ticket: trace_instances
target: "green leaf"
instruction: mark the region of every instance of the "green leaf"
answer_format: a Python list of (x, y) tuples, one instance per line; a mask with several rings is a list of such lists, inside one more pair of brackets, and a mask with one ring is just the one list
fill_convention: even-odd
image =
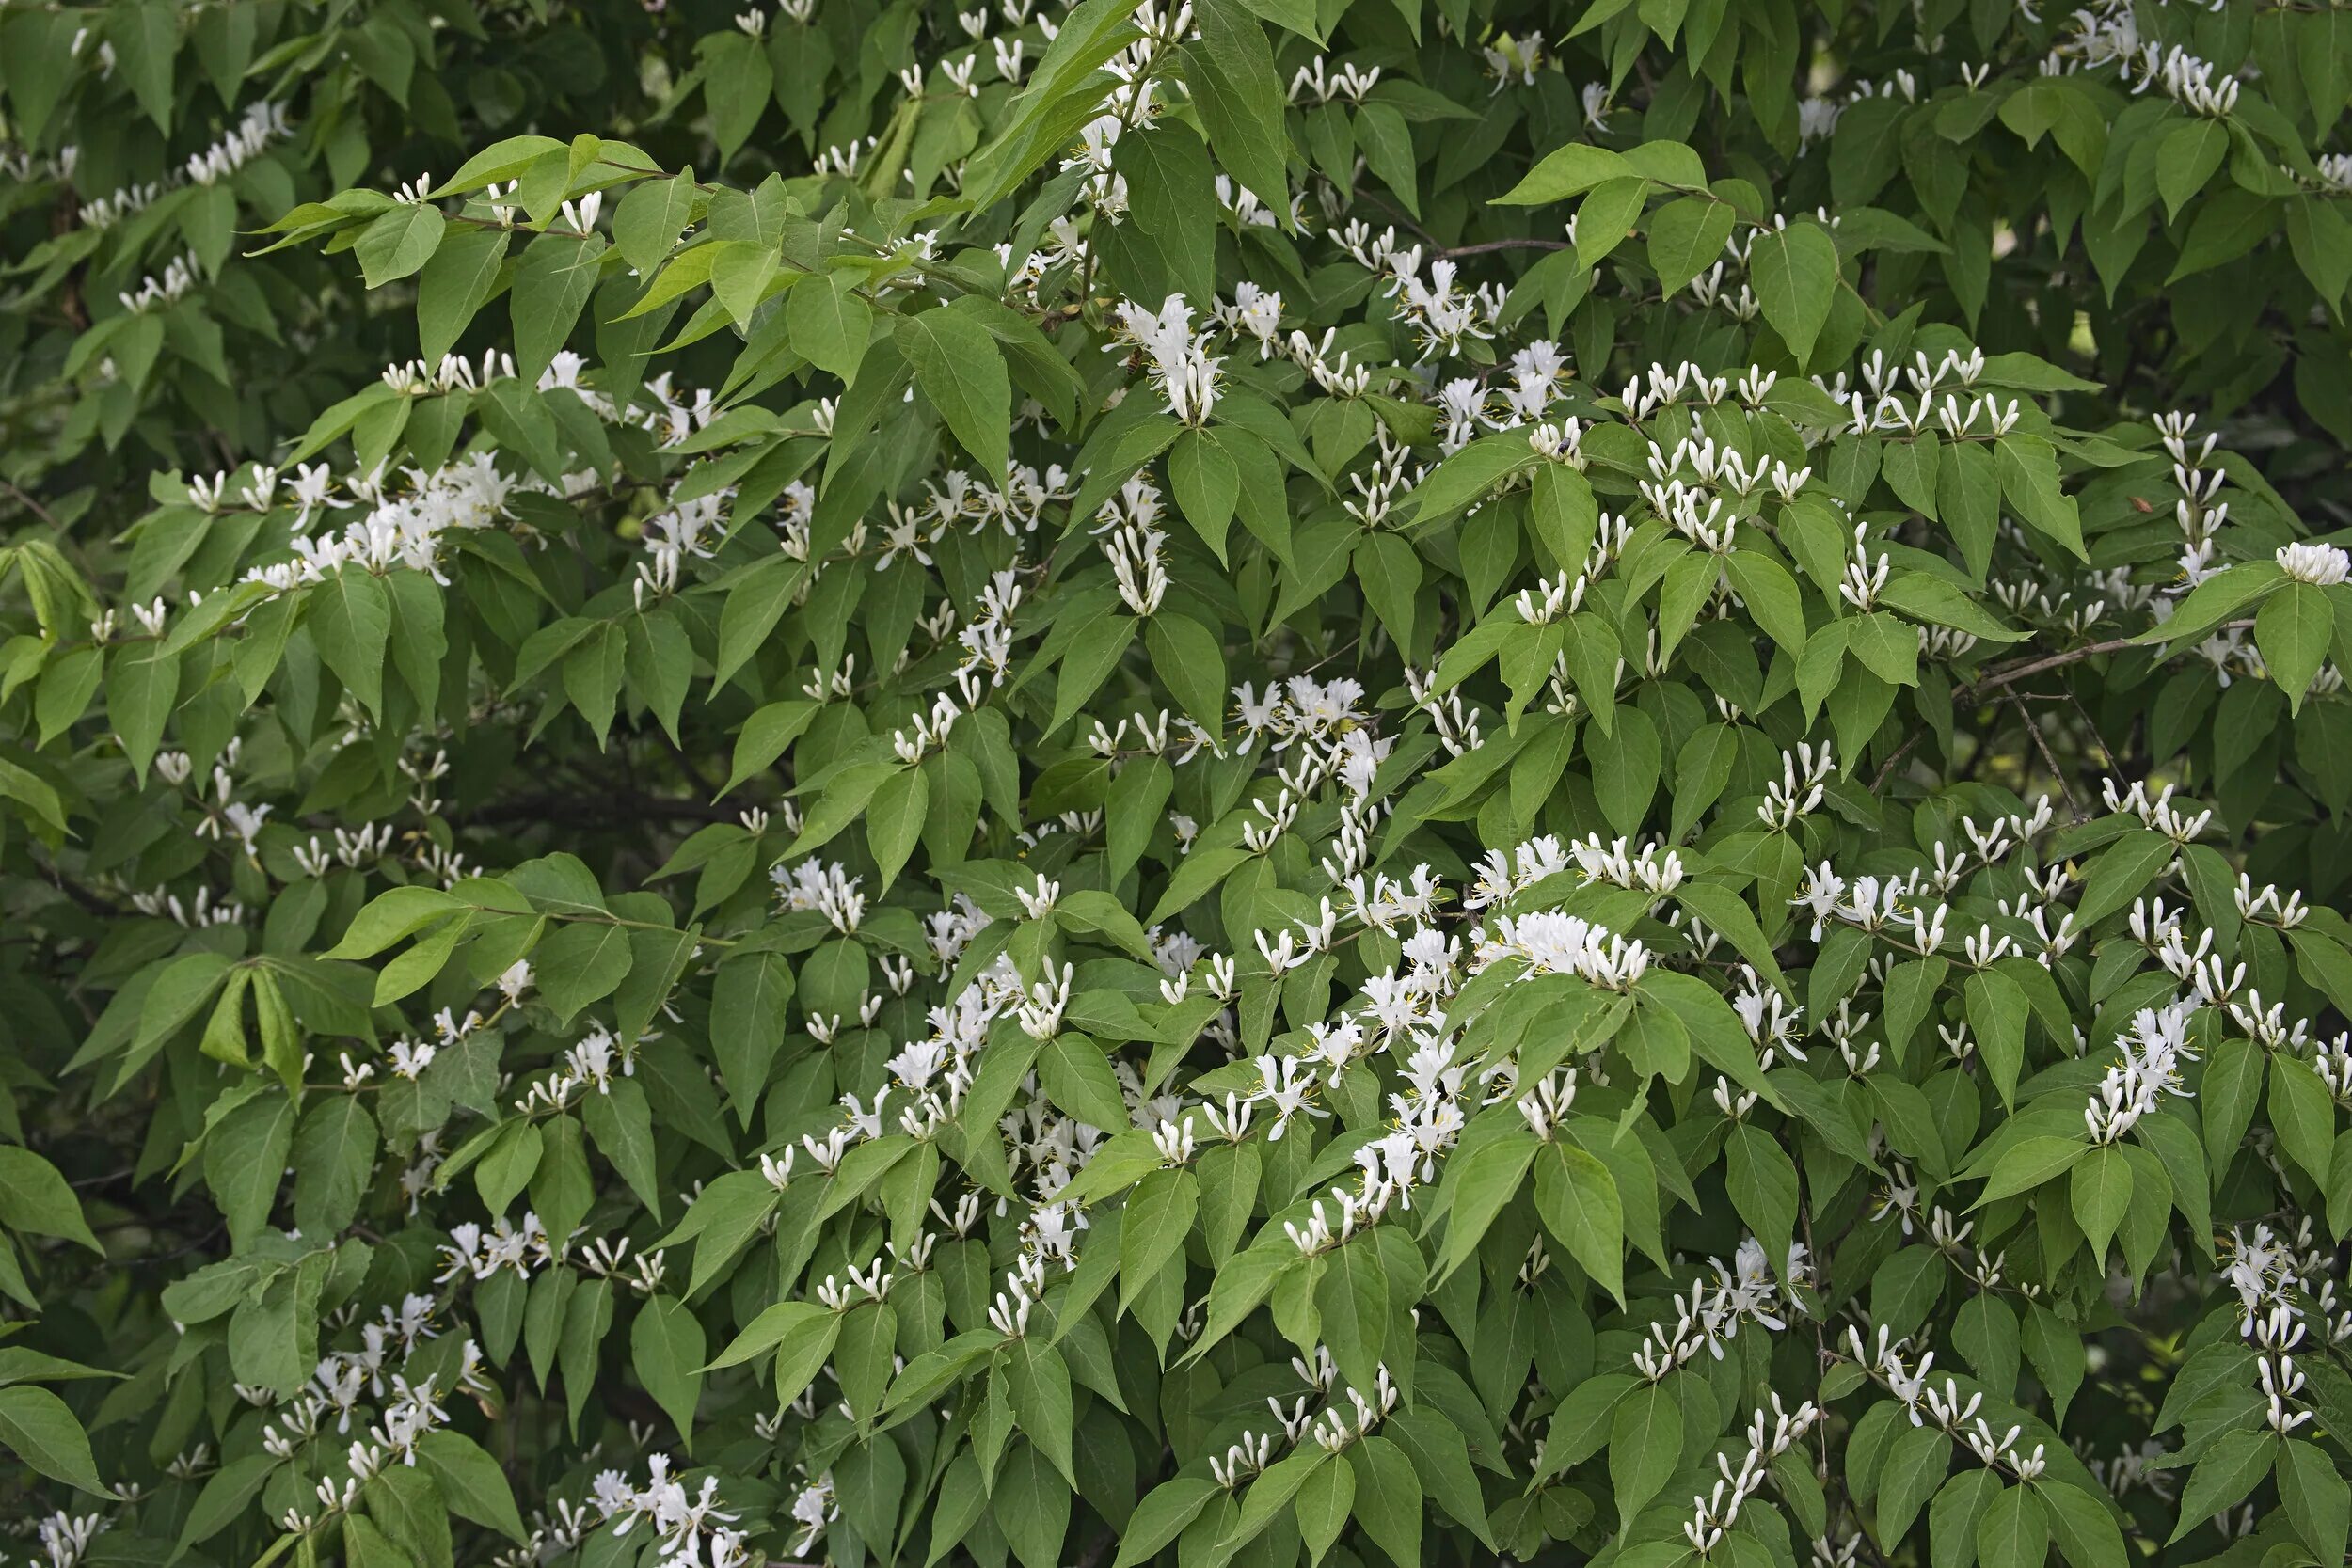
[(2049, 1523), (2070, 1568), (2126, 1568), (2129, 1559), (2123, 1537), (2111, 1510), (2113, 1505), (2104, 1492), (2095, 1495), (2080, 1485), (2062, 1482), (2042, 1485), (2039, 1493), (2048, 1511)]
[(290, 1095), (267, 1091), (235, 1108), (205, 1137), (203, 1170), (228, 1226), (232, 1245), (241, 1252), (253, 1246), (274, 1206), (288, 1162), (295, 1127), (295, 1106)]
[[(718, 649), (711, 684), (713, 689), (723, 687), (759, 650), (798, 594), (808, 574), (807, 564), (781, 554), (758, 561), (730, 579), (719, 620)], [(779, 741), (779, 752), (790, 740)]]
[(432, 924), (465, 908), (461, 901), (437, 888), (416, 884), (393, 887), (370, 901), (353, 919), (337, 944), (325, 956), (331, 958), (364, 958), (372, 957)]
[(1576, 245), (1577, 258), (1584, 267), (1596, 267), (1624, 241), (1639, 223), (1652, 187), (1647, 180), (1637, 175), (1605, 181), (1588, 193), (1579, 208)]
[(1185, 46), (1185, 80), (1216, 159), (1246, 188), (1280, 209), (1290, 183), (1285, 169), (1289, 146), (1284, 121), (1285, 99), (1272, 51), (1259, 24), (1234, 0), (1200, 0), (1193, 10), (1200, 37)]
[(107, 719), (141, 780), (160, 745), (167, 721), (176, 706), (181, 675), (179, 656), (164, 653), (159, 644), (150, 642), (122, 651), (108, 661), (105, 675)]
[(305, 625), (326, 665), (372, 715), (382, 714), (383, 680), (391, 619), (390, 600), (381, 579), (355, 565), (345, 565), (308, 591)]
[(1227, 684), (1224, 652), (1214, 632), (1192, 618), (1163, 610), (1145, 622), (1146, 641), (1154, 668), (1186, 713), (1214, 737), (1222, 734)]
[(349, 1568), (417, 1568), (412, 1560), (370, 1515), (352, 1513), (344, 1517), (342, 1544)]
[(1803, 654), (1809, 637), (1800, 591), (1794, 578), (1777, 562), (1758, 551), (1741, 549), (1722, 558), (1727, 576), (1767, 634), (1791, 654)]
[(1994, 1164), (1984, 1189), (1972, 1207), (1979, 1207), (1999, 1198), (2033, 1189), (2068, 1172), (2090, 1151), (2090, 1146), (2080, 1138), (2036, 1135), (2021, 1138), (2008, 1148)]
[(1033, 1444), (1022, 1444), (1008, 1454), (996, 1482), (994, 1504), (995, 1521), (1022, 1568), (1057, 1568), (1062, 1560), (1062, 1547), (1073, 1508), (1073, 1489)]
[(1010, 382), (1004, 358), (989, 331), (969, 318), (950, 309), (921, 310), (900, 318), (896, 328), (897, 345), (914, 370), (918, 388), (979, 469), (979, 477), (993, 483), (1009, 467), (1009, 429), (1012, 407)]
[(599, 1150), (622, 1176), (653, 1219), (660, 1220), (662, 1211), (660, 1189), (656, 1175), (656, 1148), (650, 1105), (644, 1090), (633, 1077), (620, 1077), (582, 1101), (582, 1120)]
[(2278, 1434), (2266, 1429), (2259, 1431), (2237, 1430), (2223, 1433), (2195, 1465), (2182, 1492), (2177, 1525), (2167, 1542), (2167, 1545), (2239, 1502), (2267, 1475), (2279, 1455), (2280, 1440)]
[(1813, 346), (1826, 322), (1841, 278), (1836, 244), (1820, 225), (1801, 219), (1783, 228), (1757, 230), (1749, 256), (1749, 272), (1763, 315), (1802, 364), (1810, 358)]
[(1155, 1487), (1137, 1503), (1119, 1542), (1119, 1552), (1112, 1568), (1133, 1568), (1157, 1555), (1198, 1517), (1212, 1499), (1223, 1496), (1223, 1489), (1204, 1477), (1177, 1476)]
[(2321, 1563), (2343, 1561), (2348, 1530), (2352, 1530), (2352, 1488), (2327, 1452), (2311, 1442), (2290, 1436), (2281, 1443), (2277, 1471), (2281, 1500), (2296, 1532)]
[(373, 289), (418, 273), (430, 261), (442, 241), (446, 221), (439, 209), (427, 203), (397, 205), (372, 220), (353, 248), (361, 264), (367, 287)]
[(2335, 636), (2335, 610), (2325, 590), (2308, 582), (2289, 581), (2264, 602), (2255, 621), (2255, 641), (2271, 676), (2289, 697), (2291, 708), (2298, 712), (2311, 685), (2328, 657)]
[(1391, 1317), (1398, 1311), (1391, 1298), (1390, 1284), (1375, 1246), (1369, 1236), (1333, 1248), (1323, 1255), (1314, 1296), (1323, 1337), (1344, 1378), (1355, 1387), (1373, 1386), (1387, 1348)]
[(2025, 1057), (2025, 1035), (2031, 1004), (2016, 979), (1997, 970), (1985, 970), (1970, 975), (1963, 988), (1968, 1022), (1994, 1084), (2005, 1105), (2012, 1102)]
[(592, 235), (583, 240), (548, 233), (533, 241), (522, 253), (509, 295), (517, 376), (534, 385), (571, 335), (597, 282), (606, 245), (601, 237)]
[(983, 212), (1007, 197), (1091, 116), (1101, 98), (1093, 91), (1093, 71), (1138, 35), (1129, 21), (1139, 0), (1084, 0), (1067, 14), (994, 139), (981, 148), (968, 162), (961, 194), (976, 209)]
[(531, 1209), (538, 1214), (549, 1235), (569, 1236), (578, 1228), (595, 1201), (595, 1185), (587, 1159), (581, 1119), (569, 1114), (549, 1118), (539, 1131), (539, 1151), (529, 1171), (528, 1192)]
[(1358, 1487), (1356, 1469), (1350, 1465), (1324, 1465), (1310, 1475), (1300, 1488), (1294, 1504), (1311, 1567), (1321, 1562), (1343, 1528), (1356, 1502)]
[(2241, 1142), (2261, 1101), (2266, 1053), (2248, 1037), (2233, 1036), (2222, 1039), (2208, 1055), (2199, 1093), (2207, 1157), (2217, 1177), (2235, 1160)]
[(2003, 494), (2027, 526), (2058, 544), (2079, 559), (2088, 561), (2076, 500), (2063, 492), (2054, 447), (2040, 436), (2012, 432), (1994, 442), (1995, 468)]
[[(510, 1485), (496, 1461), (471, 1439), (446, 1428), (427, 1433), (418, 1445), (418, 1456), (423, 1467), (431, 1472), (452, 1512), (519, 1542), (526, 1538)], [(574, 1295), (576, 1301), (588, 1294), (584, 1289)]]
[(1421, 1491), (1412, 1465), (1403, 1450), (1384, 1436), (1376, 1433), (1361, 1438), (1345, 1451), (1357, 1476), (1355, 1515), (1366, 1533), (1398, 1568), (1419, 1568), (1422, 1561), (1423, 1514)]
[(2155, 163), (2156, 187), (2165, 200), (2168, 218), (2176, 217), (2182, 206), (2206, 184), (2220, 165), (2229, 148), (2228, 126), (2220, 119), (2193, 115), (2185, 117), (2157, 144)]
[(1120, 1312), (1126, 1312), (1137, 1295), (1168, 1265), (1180, 1258), (1199, 1207), (1199, 1179), (1188, 1169), (1161, 1169), (1145, 1176), (1129, 1193), (1120, 1231)]
[(705, 99), (708, 106), (721, 164), (727, 162), (750, 136), (770, 102), (773, 82), (773, 70), (767, 54), (757, 40), (736, 30), (724, 29), (704, 36), (698, 42)]
[(538, 946), (532, 956), (534, 979), (541, 999), (565, 1025), (588, 1006), (611, 994), (627, 976), (634, 958), (627, 928), (608, 922), (581, 921), (563, 924)]
[(682, 170), (668, 180), (645, 180), (631, 187), (616, 208), (612, 225), (614, 242), (628, 268), (644, 276), (671, 254), (691, 221), (695, 196), (695, 181), (691, 170)]
[(82, 1426), (63, 1401), (45, 1389), (25, 1386), (0, 1386), (0, 1442), (28, 1466), (45, 1476), (98, 1496), (112, 1496), (98, 1476), (87, 1437)]
[(2163, 867), (2171, 862), (2178, 850), (2169, 838), (2151, 830), (2131, 831), (2102, 852), (2090, 869), (2076, 913), (2077, 926), (2086, 928), (2130, 907)]
[(854, 292), (860, 280), (854, 272), (840, 270), (793, 288), (786, 297), (786, 324), (793, 350), (812, 363), (848, 382), (853, 380), (867, 347), (872, 323), (872, 309)]
[(774, 1057), (784, 1041), (788, 1022), (787, 1007), (794, 991), (794, 974), (783, 954), (755, 951), (720, 965), (711, 998), (711, 1045), (736, 1115), (748, 1123), (754, 1105), (766, 1087)]
[(806, 699), (790, 699), (763, 705), (746, 721), (736, 741), (727, 784), (719, 793), (723, 796), (775, 763), (817, 717), (821, 705)]
[(1646, 239), (1647, 256), (1664, 294), (1671, 296), (1680, 293), (1692, 280), (1723, 259), (1736, 222), (1732, 205), (1714, 197), (1681, 197), (1661, 206), (1650, 215)]
[(2083, 1230), (2094, 1261), (2104, 1261), (2106, 1246), (2130, 1208), (2133, 1186), (2132, 1171), (2121, 1149), (2111, 1145), (2093, 1148), (2071, 1167), (2070, 1196), (2074, 1214)]
[(264, 1451), (226, 1462), (207, 1479), (191, 1506), (180, 1531), (175, 1556), (184, 1555), (188, 1548), (212, 1538), (240, 1517), (270, 1475), (279, 1468), (283, 1461)]
[(1929, 1541), (1931, 1568), (1974, 1568), (1977, 1552), (1976, 1527), (2002, 1485), (2000, 1474), (1993, 1470), (1971, 1468), (1963, 1470), (1945, 1481), (1929, 1508)]
[(300, 1119), (294, 1141), (295, 1226), (307, 1236), (334, 1237), (351, 1225), (374, 1171), (380, 1138), (376, 1123), (356, 1095), (329, 1095), (316, 1101)]
[(511, 236), (505, 229), (466, 228), (445, 237), (418, 275), (417, 309), (421, 355), (427, 365), (437, 365), (451, 352), (495, 289)]
[(437, 1483), (416, 1469), (403, 1466), (380, 1470), (361, 1488), (371, 1524), (377, 1526), (388, 1544), (420, 1568), (452, 1568), (453, 1559), (448, 1513)]
[(2323, 1189), (2328, 1186), (2333, 1156), (2335, 1104), (2330, 1089), (2309, 1062), (2282, 1052), (2270, 1060), (2268, 1104), (2271, 1123), (2280, 1148)]
[(1412, 649), (1416, 595), (1425, 577), (1422, 562), (1410, 543), (1397, 533), (1376, 532), (1367, 534), (1357, 546), (1352, 558), (1355, 574), (1364, 592), (1367, 603), (1400, 649)]
[(2237, 562), (2198, 583), (2165, 620), (2133, 638), (2135, 642), (2188, 643), (2198, 640), (2286, 580), (2280, 568), (2271, 561)]
[(670, 1418), (691, 1452), (694, 1426), (693, 1419), (703, 1377), (706, 1343), (702, 1326), (684, 1303), (667, 1294), (650, 1297), (638, 1313), (631, 1330), (632, 1363), (646, 1390)]
[(1796, 1166), (1781, 1145), (1756, 1126), (1744, 1123), (1734, 1128), (1727, 1144), (1725, 1178), (1735, 1209), (1766, 1248), (1768, 1257), (1777, 1262), (1788, 1258), (1799, 1212), (1799, 1183)]
[(1623, 1210), (1615, 1180), (1606, 1166), (1585, 1150), (1566, 1143), (1545, 1144), (1534, 1163), (1534, 1200), (1544, 1223), (1592, 1279), (1621, 1303), (1625, 1301), (1622, 1269), (1624, 1240)]
[(1569, 143), (1548, 153), (1510, 190), (1494, 200), (1502, 205), (1543, 205), (1581, 195), (1606, 182), (1635, 175), (1640, 172), (1620, 154), (1585, 143)]
[(1449, 1218), (1445, 1254), (1435, 1274), (1440, 1280), (1474, 1255), (1478, 1243), (1505, 1205), (1520, 1194), (1527, 1170), (1544, 1146), (1531, 1133), (1522, 1131), (1476, 1144), (1448, 1161), (1444, 1169), (1444, 1201)]
[(1059, 662), (1053, 717), (1044, 728), (1050, 736), (1074, 718), (1112, 673), (1134, 641), (1137, 627), (1136, 619), (1122, 614), (1105, 614), (1087, 623), (1070, 642)]
[(1662, 1384), (1649, 1384), (1634, 1391), (1615, 1407), (1609, 1438), (1608, 1471), (1622, 1524), (1620, 1537), (1629, 1530), (1640, 1510), (1661, 1492), (1679, 1463), (1684, 1434), (1684, 1416), (1678, 1400)]
[(1108, 1132), (1127, 1126), (1127, 1112), (1113, 1070), (1102, 1048), (1081, 1034), (1063, 1033), (1045, 1044), (1037, 1060), (1040, 1081), (1056, 1106), (1082, 1121)]
[[(164, 0), (134, 0), (110, 6), (105, 13), (104, 39), (136, 102), (161, 132), (171, 131), (174, 99), (174, 64), (182, 40), (181, 12)], [(22, 100), (28, 89), (11, 82), (11, 91)]]
[(2037, 1489), (2025, 1485), (2008, 1485), (1993, 1497), (1977, 1522), (1978, 1559), (1983, 1568), (2041, 1568), (2047, 1557), (2051, 1535), (2049, 1514)]
[(1921, 1508), (1943, 1487), (1953, 1451), (1952, 1440), (1935, 1425), (1904, 1426), (1888, 1446), (1878, 1469), (1874, 1506), (1878, 1538), (1891, 1548), (1908, 1533)]
[(74, 1242), (103, 1257), (104, 1249), (90, 1229), (71, 1186), (54, 1164), (40, 1154), (20, 1146), (0, 1143), (0, 1224), (20, 1234), (52, 1236)]

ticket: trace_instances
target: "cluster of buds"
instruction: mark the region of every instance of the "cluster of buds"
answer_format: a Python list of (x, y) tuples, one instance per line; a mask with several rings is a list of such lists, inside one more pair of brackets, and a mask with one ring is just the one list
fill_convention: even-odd
[(1778, 1393), (1772, 1394), (1770, 1412), (1759, 1406), (1747, 1428), (1748, 1448), (1736, 1470), (1725, 1453), (1717, 1453), (1718, 1480), (1709, 1494), (1692, 1496), (1693, 1517), (1683, 1525), (1683, 1532), (1693, 1552), (1703, 1559), (1710, 1556), (1736, 1520), (1742, 1503), (1764, 1486), (1772, 1462), (1791, 1449), (1819, 1420), (1820, 1413), (1811, 1401), (1804, 1402), (1794, 1413), (1787, 1410)]

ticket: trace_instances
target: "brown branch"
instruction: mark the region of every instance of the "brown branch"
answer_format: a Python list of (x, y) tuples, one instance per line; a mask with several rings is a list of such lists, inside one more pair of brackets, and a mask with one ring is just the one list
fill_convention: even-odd
[(2104, 654), (2118, 652), (2138, 645), (2134, 638), (2113, 639), (1991, 670), (1953, 692), (1953, 700), (1956, 705), (1988, 695), (2009, 685), (2052, 669), (2061, 668)]
[(12, 481), (0, 476), (0, 485), (46, 525), (61, 533), (65, 531), (62, 524), (35, 498)]
[(1925, 731), (1915, 728), (1885, 762), (1870, 785), (1870, 792), (1874, 796), (1879, 794), (1898, 766), (1914, 749)]
[(1439, 253), (1444, 258), (1456, 258), (1516, 249), (1530, 249), (1550, 251), (1573, 249), (1571, 242), (1533, 237), (1511, 237), (1442, 249)]
[(612, 790), (563, 794), (544, 793), (487, 803), (454, 818), (466, 824), (487, 824), (517, 820), (542, 820), (584, 823), (610, 822), (632, 818), (676, 821), (736, 822), (742, 810), (688, 799), (656, 797)]
[(2065, 800), (2076, 822), (2086, 820), (2086, 815), (2074, 800), (2065, 776), (2031, 712), (2014, 690), (2009, 690), (2004, 694), (2024, 722), (2030, 737), (2057, 784), (2061, 797)]
[[(2143, 645), (2135, 636), (2106, 641), (1993, 669), (1952, 693), (1955, 705), (1977, 700), (1999, 689), (2039, 673), (2075, 663), (2098, 656)], [(2217, 631), (2249, 629), (2254, 624), (2250, 619), (2226, 623), (2213, 629)]]

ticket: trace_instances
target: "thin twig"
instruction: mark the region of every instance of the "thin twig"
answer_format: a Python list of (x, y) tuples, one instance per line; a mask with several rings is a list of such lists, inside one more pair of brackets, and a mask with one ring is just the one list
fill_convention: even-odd
[(2064, 694), (2064, 699), (2073, 708), (2085, 726), (2092, 741), (2101, 751), (2103, 767), (2111, 773), (2119, 768), (2118, 754), (2106, 740), (2090, 714), (2071, 688)]
[(37, 499), (12, 481), (0, 476), (0, 485), (49, 527), (62, 532), (64, 528)]
[(2077, 823), (2086, 819), (2086, 815), (2074, 801), (2065, 777), (2042, 731), (2028, 708), (2014, 690), (2004, 693), (2007, 699), (2019, 714), (2035, 746), (2058, 784), (2061, 796)]
[(513, 820), (611, 821), (633, 816), (652, 820), (691, 820), (708, 822), (734, 822), (739, 820), (741, 810), (691, 800), (637, 795), (623, 791), (591, 791), (570, 794), (538, 794), (486, 804), (478, 810), (459, 814), (458, 820), (465, 823), (489, 823)]
[(1439, 254), (1446, 258), (1456, 258), (1516, 249), (1556, 251), (1574, 248), (1570, 242), (1534, 237), (1511, 237), (1442, 249)]
[[(2105, 641), (1994, 669), (1952, 693), (1955, 705), (1976, 700), (2012, 683), (2047, 671), (2067, 666), (2101, 655), (2123, 651), (2141, 644), (2136, 636)], [(2251, 628), (2252, 620), (2232, 621), (2215, 628), (2216, 632)]]
[(1895, 769), (1915, 748), (1925, 731), (1915, 728), (1893, 753), (1888, 757), (1870, 785), (1870, 793), (1875, 796), (1879, 794)]

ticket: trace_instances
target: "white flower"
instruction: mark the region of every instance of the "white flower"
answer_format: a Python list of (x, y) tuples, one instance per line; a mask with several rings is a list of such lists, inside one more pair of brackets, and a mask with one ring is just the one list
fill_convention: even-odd
[(1118, 307), (1120, 336), (1148, 356), (1152, 383), (1167, 400), (1168, 411), (1183, 423), (1197, 427), (1205, 423), (1217, 397), (1220, 359), (1208, 356), (1209, 334), (1192, 332), (1193, 312), (1183, 294), (1169, 295), (1156, 313), (1127, 300)]
[(2344, 582), (2352, 574), (2352, 556), (2335, 546), (2309, 543), (2296, 543), (2282, 546), (2276, 552), (2277, 563), (2291, 580), (2323, 586), (2331, 586)]

